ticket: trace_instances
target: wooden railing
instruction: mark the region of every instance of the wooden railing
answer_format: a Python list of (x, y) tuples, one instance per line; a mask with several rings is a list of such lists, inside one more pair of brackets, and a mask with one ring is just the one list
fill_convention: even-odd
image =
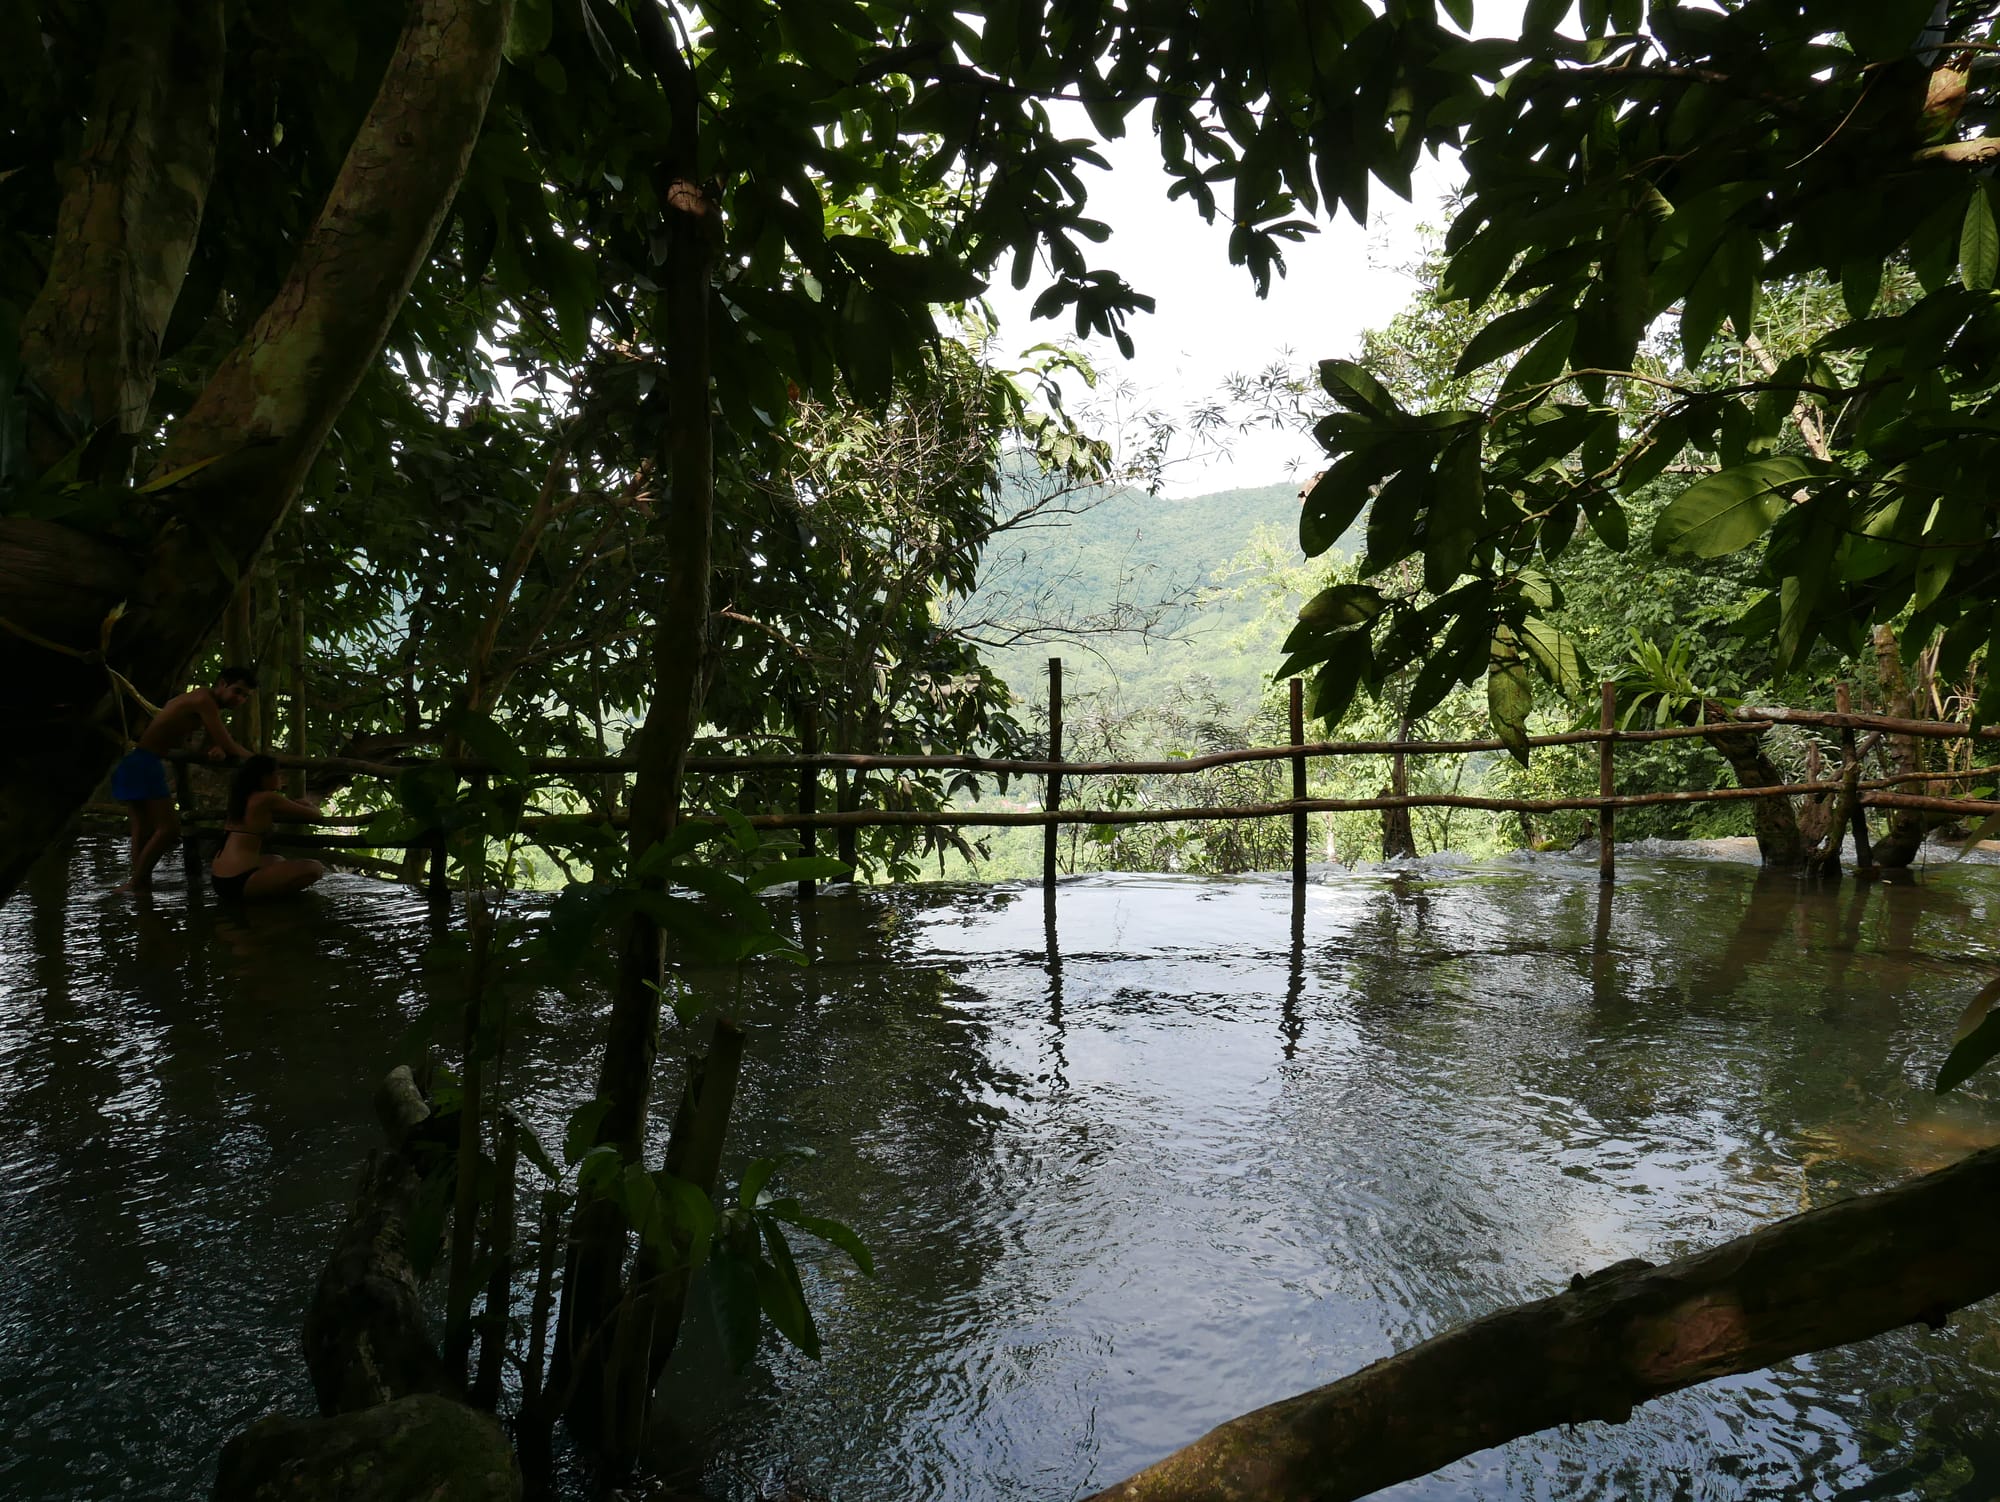
[[(1644, 730), (1618, 730), (1612, 717), (1614, 685), (1602, 685), (1599, 728), (1527, 737), (1529, 747), (1598, 746), (1600, 790), (1594, 795), (1537, 798), (1431, 793), (1354, 798), (1306, 797), (1308, 766), (1313, 759), (1371, 755), (1463, 755), (1507, 750), (1499, 739), (1435, 740), (1303, 741), (1302, 683), (1290, 682), (1290, 745), (1248, 748), (1152, 761), (1071, 761), (1062, 759), (1061, 659), (1050, 659), (1050, 752), (1048, 759), (818, 752), (809, 739), (800, 753), (692, 756), (687, 763), (689, 773), (797, 772), (800, 781), (796, 811), (748, 815), (755, 828), (798, 832), (809, 854), (816, 830), (879, 827), (1044, 828), (1043, 880), (1056, 880), (1056, 832), (1064, 825), (1126, 825), (1290, 818), (1292, 881), (1304, 884), (1309, 814), (1433, 808), (1527, 813), (1592, 812), (1598, 816), (1600, 878), (1615, 878), (1614, 824), (1619, 809), (1802, 796), (1850, 794), (1859, 866), (1869, 865), (1864, 808), (1902, 808), (1972, 818), (2000, 813), (2000, 802), (1896, 791), (1907, 784), (1935, 785), (2000, 775), (2000, 764), (1860, 779), (1856, 733), (1935, 739), (2000, 740), (2000, 728), (1848, 712), (1843, 684), (1839, 710), (1743, 709), (1718, 722)], [(1781, 724), (1841, 732), (1844, 755), (1842, 775), (1830, 781), (1624, 794), (1616, 792), (1614, 751), (1620, 745), (1762, 734)], [(1045, 779), (1041, 809), (871, 809), (820, 811), (819, 775), (831, 771), (954, 770)], [(1064, 780), (1114, 776), (1172, 776), (1270, 760), (1290, 762), (1291, 799), (1220, 806), (1091, 808), (1063, 806)], [(279, 755), (280, 766), (390, 779), (417, 765), (448, 765), (464, 776), (497, 771), (478, 759), (380, 761), (356, 758)], [(539, 757), (528, 761), (538, 775), (631, 773), (636, 763), (624, 757)], [(323, 849), (380, 848), (381, 840), (355, 832), (284, 836), (291, 842)], [(605, 821), (597, 814), (544, 813), (523, 821), (530, 833)], [(195, 835), (215, 816), (188, 807), (186, 768), (200, 759), (176, 753), (184, 818)], [(444, 838), (433, 831), (406, 848), (429, 848), (432, 889), (443, 890)]]

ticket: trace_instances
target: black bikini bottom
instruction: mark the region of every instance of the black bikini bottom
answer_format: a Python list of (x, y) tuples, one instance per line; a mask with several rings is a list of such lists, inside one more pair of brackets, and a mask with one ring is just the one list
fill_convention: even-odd
[(218, 897), (224, 900), (235, 901), (244, 899), (247, 883), (256, 868), (232, 875), (224, 875), (211, 871), (211, 883)]

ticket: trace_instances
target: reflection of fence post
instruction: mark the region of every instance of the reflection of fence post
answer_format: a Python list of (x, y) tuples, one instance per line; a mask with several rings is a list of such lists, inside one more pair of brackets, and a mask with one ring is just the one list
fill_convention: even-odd
[[(1600, 728), (1603, 734), (1599, 744), (1599, 793), (1601, 798), (1608, 799), (1614, 795), (1614, 770), (1615, 684), (1606, 680), (1600, 684)], [(1607, 803), (1599, 806), (1599, 876), (1602, 883), (1615, 880), (1614, 834), (1615, 810)]]
[(184, 828), (179, 841), (181, 854), (189, 882), (197, 882), (200, 854), (199, 837), (186, 829), (194, 811), (190, 767), (185, 760), (174, 762), (174, 779), (176, 808)]
[[(1872, 852), (1865, 807), (1855, 786), (1859, 776), (1856, 732), (1852, 726), (1842, 727), (1843, 773), (1842, 778), (1847, 790), (1850, 823), (1855, 849), (1856, 876), (1864, 880), (1873, 876)], [(1836, 685), (1836, 710), (1842, 715), (1852, 714), (1851, 688), (1847, 682), (1841, 682)]]
[[(1302, 803), (1307, 795), (1307, 766), (1302, 747), (1304, 743), (1303, 685), (1301, 678), (1293, 677), (1289, 684), (1289, 728), (1294, 753), (1291, 759), (1293, 802)], [(1296, 808), (1292, 816), (1292, 882), (1295, 887), (1303, 887), (1306, 881), (1308, 826), (1308, 816), (1304, 808)]]
[[(815, 707), (810, 697), (801, 700), (798, 711), (798, 727), (800, 748), (803, 756), (810, 759), (818, 754), (818, 743)], [(798, 807), (802, 817), (809, 819), (817, 812), (818, 769), (808, 761), (800, 770)], [(817, 830), (810, 824), (801, 826), (799, 838), (800, 856), (810, 858), (817, 854)], [(810, 877), (797, 883), (797, 898), (810, 899), (816, 895), (816, 882)]]
[[(1047, 756), (1050, 762), (1060, 762), (1063, 752), (1062, 723), (1062, 659), (1053, 656), (1048, 662), (1049, 735)], [(1051, 890), (1057, 877), (1058, 824), (1052, 820), (1044, 826), (1044, 885)], [(1060, 802), (1060, 774), (1052, 770), (1046, 775), (1045, 810), (1052, 815), (1058, 810)]]

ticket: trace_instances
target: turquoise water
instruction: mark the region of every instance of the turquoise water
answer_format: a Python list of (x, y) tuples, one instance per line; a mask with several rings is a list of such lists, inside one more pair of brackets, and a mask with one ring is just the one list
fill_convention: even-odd
[[(1961, 1009), (1995, 971), (2000, 872), (1968, 864), (1930, 869), (1918, 885), (1809, 889), (1742, 866), (1633, 851), (1605, 907), (1591, 866), (1560, 859), (1319, 874), (1299, 906), (1283, 881), (1117, 877), (1063, 883), (1051, 910), (1035, 888), (901, 888), (783, 903), (818, 963), (758, 979), (742, 1004), (750, 1040), (735, 1159), (793, 1144), (817, 1149), (788, 1186), (861, 1230), (881, 1265), (872, 1282), (823, 1249), (805, 1249), (827, 1355), (816, 1365), (768, 1342), (751, 1370), (729, 1385), (683, 1372), (663, 1394), (662, 1427), (700, 1444), (709, 1493), (746, 1499), (786, 1477), (832, 1499), (1069, 1497), (1110, 1482), (1236, 1413), (1342, 1374), (1451, 1325), (1630, 1255), (1659, 1260), (2000, 1141), (2000, 1113), (1984, 1080), (1940, 1102), (1926, 1088)], [(117, 851), (83, 846), (0, 914), (0, 1387), (16, 1438), (0, 1454), (0, 1497), (203, 1495), (221, 1439), (261, 1412), (309, 1405), (295, 1330), (372, 1127), (367, 1094), (424, 993), (425, 908), (411, 893), (339, 876), (294, 904), (230, 916), (168, 877), (149, 907), (106, 899)], [(2000, 1494), (2000, 1327), (1982, 1306), (1940, 1333), (1907, 1331), (1647, 1405), (1624, 1427), (1589, 1425), (1521, 1440), (1385, 1494), (1410, 1499), (1991, 1497)], [(600, 1000), (588, 988), (528, 1004), (507, 1087), (549, 1127), (589, 1092)], [(711, 1337), (696, 1321), (683, 1352), (698, 1359)]]

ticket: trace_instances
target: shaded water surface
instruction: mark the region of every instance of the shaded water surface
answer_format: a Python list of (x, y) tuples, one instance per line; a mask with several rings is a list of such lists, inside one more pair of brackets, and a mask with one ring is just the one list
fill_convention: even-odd
[[(825, 897), (793, 916), (818, 963), (753, 982), (741, 1005), (752, 1039), (736, 1136), (740, 1154), (810, 1146), (786, 1185), (861, 1230), (881, 1266), (875, 1281), (803, 1245), (827, 1353), (817, 1366), (771, 1345), (737, 1383), (671, 1382), (664, 1421), (709, 1447), (708, 1490), (746, 1499), (786, 1475), (836, 1499), (1064, 1498), (1109, 1482), (1221, 1421), (1628, 1255), (1660, 1260), (2000, 1141), (2000, 1113), (1983, 1082), (1939, 1102), (1926, 1089), (1961, 1008), (1995, 970), (2000, 871), (1936, 868), (1917, 886), (1808, 890), (1739, 866), (1633, 855), (1606, 905), (1590, 868), (1563, 860), (1322, 875), (1298, 905), (1283, 882), (1114, 877), (1064, 883), (1051, 910), (1032, 888), (922, 888)], [(294, 1331), (370, 1136), (367, 1093), (423, 996), (423, 904), (394, 887), (336, 877), (296, 904), (230, 916), (169, 879), (146, 907), (106, 899), (118, 852), (84, 845), (0, 913), (0, 1394), (13, 1438), (0, 1451), (0, 1497), (200, 1496), (221, 1439), (261, 1412), (310, 1405)], [(1982, 1308), (1940, 1333), (1906, 1332), (1649, 1404), (1625, 1427), (1589, 1425), (1519, 1441), (1385, 1494), (1406, 1499), (1993, 1497), (2000, 1494), (2000, 1324)], [(537, 998), (518, 1038), (509, 1086), (550, 1130), (590, 1089), (597, 1001), (590, 993)], [(710, 1337), (697, 1318), (683, 1352), (698, 1357)]]

